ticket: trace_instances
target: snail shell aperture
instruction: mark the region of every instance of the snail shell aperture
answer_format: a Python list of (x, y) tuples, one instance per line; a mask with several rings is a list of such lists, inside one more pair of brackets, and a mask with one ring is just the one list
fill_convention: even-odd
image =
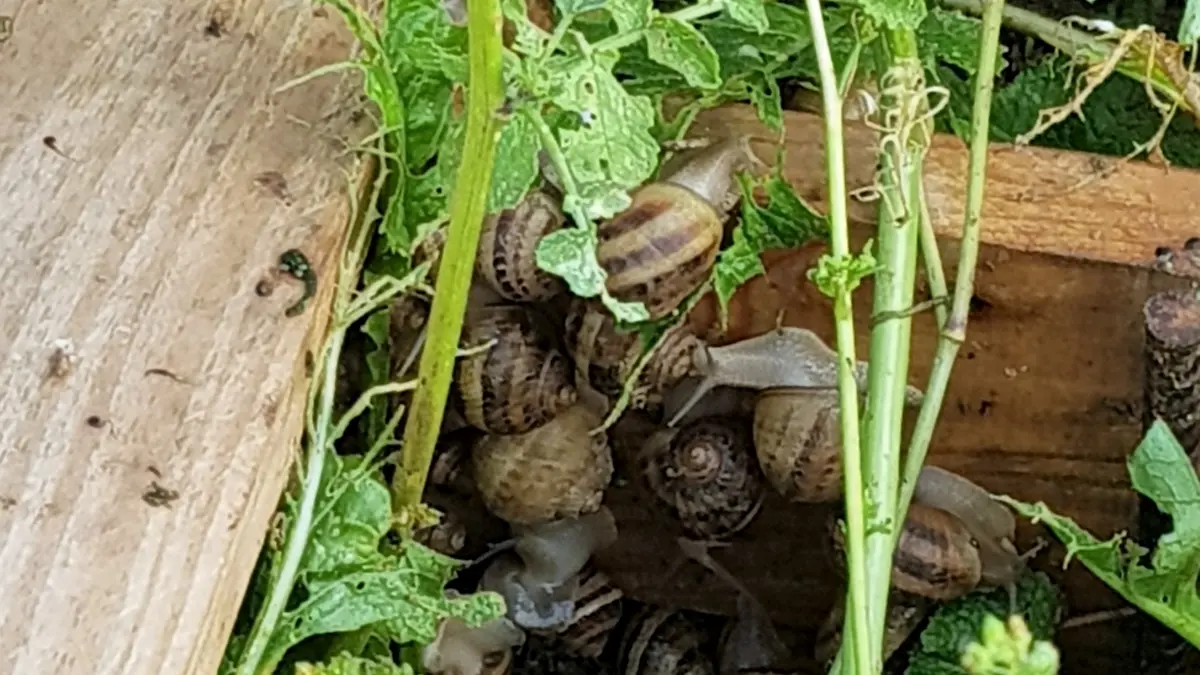
[(460, 358), (456, 365), (456, 387), (467, 422), (479, 429), (498, 434), (520, 434), (542, 425), (576, 402), (578, 394), (574, 386), (574, 372), (567, 358), (558, 348), (553, 334), (532, 310), (519, 306), (489, 306), (473, 312), (464, 331), (463, 341), (470, 348), (495, 340), (494, 346), (480, 353)]
[(588, 434), (600, 422), (599, 415), (578, 404), (565, 410), (547, 424), (520, 435), (492, 435), (481, 437), (472, 450), (472, 467), (478, 491), (489, 510), (509, 523), (530, 525), (594, 512), (600, 507), (604, 491), (612, 477), (613, 463), (606, 434)]
[(646, 470), (649, 484), (659, 499), (675, 512), (687, 535), (705, 539), (714, 539), (732, 535), (748, 525), (760, 509), (764, 498), (765, 484), (761, 471), (751, 455), (751, 434), (747, 424), (735, 418), (704, 418), (684, 427), (674, 434), (666, 448), (650, 457)]

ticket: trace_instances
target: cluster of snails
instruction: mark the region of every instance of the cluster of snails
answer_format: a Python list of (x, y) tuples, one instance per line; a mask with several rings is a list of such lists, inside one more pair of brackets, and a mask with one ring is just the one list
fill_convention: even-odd
[[(530, 192), (520, 204), (485, 221), (443, 438), (430, 483), (475, 500), (508, 526), (512, 536), (482, 560), (479, 587), (504, 596), (507, 616), (479, 628), (447, 621), (425, 653), (425, 668), (436, 675), (504, 675), (512, 666), (512, 652), (532, 633), (583, 659), (597, 659), (616, 650), (621, 675), (723, 675), (776, 669), (789, 657), (755, 598), (693, 541), (728, 539), (748, 526), (760, 512), (768, 489), (795, 503), (836, 502), (842, 489), (836, 353), (810, 330), (788, 327), (722, 346), (708, 345), (683, 322), (666, 335), (637, 377), (633, 407), (654, 426), (638, 438), (632, 464), (641, 484), (686, 536), (680, 540), (685, 552), (739, 591), (739, 613), (718, 636), (689, 614), (668, 608), (634, 606), (594, 562), (593, 554), (617, 540), (616, 521), (601, 502), (615, 472), (613, 438), (600, 424), (642, 355), (641, 336), (621, 329), (598, 301), (570, 297), (563, 281), (538, 268), (535, 258), (538, 241), (567, 221), (551, 184)], [(726, 214), (737, 200), (734, 171), (752, 157), (744, 138), (714, 144), (662, 179), (633, 191), (629, 208), (598, 225), (598, 259), (612, 297), (642, 303), (653, 320), (669, 316), (707, 280), (727, 229)], [(1012, 583), (1023, 562), (1012, 546), (1014, 522), (1010, 513), (967, 480), (931, 466), (923, 474), (894, 560), (896, 623), (908, 625), (912, 607), (950, 598), (980, 585)], [(407, 369), (420, 347), (424, 306), (401, 307), (396, 343), (411, 347), (392, 368)], [(465, 549), (468, 527), (450, 517), (418, 535), (423, 542), (452, 556)], [(865, 385), (867, 363), (858, 363), (854, 374)], [(921, 392), (909, 387), (909, 403), (920, 402)]]

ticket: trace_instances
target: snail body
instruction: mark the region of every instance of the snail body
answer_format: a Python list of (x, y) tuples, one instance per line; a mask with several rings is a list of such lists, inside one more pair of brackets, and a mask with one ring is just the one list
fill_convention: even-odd
[(838, 396), (837, 391), (793, 388), (769, 389), (759, 394), (755, 405), (753, 433), (755, 450), (764, 475), (776, 490), (791, 501), (812, 503), (834, 501), (842, 495), (842, 475)]
[(620, 652), (619, 675), (716, 675), (716, 668), (708, 654), (707, 636), (702, 629), (681, 612), (663, 608), (645, 607), (632, 617), (624, 633)]
[(473, 448), (471, 463), (477, 489), (488, 509), (497, 516), (513, 524), (534, 524), (578, 516), (596, 511), (600, 506), (604, 491), (612, 477), (613, 462), (606, 434), (588, 434), (600, 421), (599, 416), (585, 406), (578, 404), (565, 410), (549, 422), (524, 434), (507, 436), (491, 435), (480, 438)]
[(512, 666), (512, 648), (519, 646), (525, 642), (525, 634), (504, 617), (494, 619), (476, 627), (470, 627), (458, 617), (450, 617), (442, 621), (432, 642), (422, 649), (422, 664), (426, 672), (432, 675), (508, 675)]
[(671, 434), (657, 434), (648, 441), (648, 445), (663, 448), (649, 453), (646, 469), (648, 482), (658, 499), (671, 509), (688, 535), (703, 539), (715, 539), (729, 536), (745, 528), (759, 512), (764, 498), (765, 483), (760, 470), (751, 454), (752, 437), (747, 424), (735, 418), (712, 417), (695, 421)]
[[(643, 351), (640, 335), (635, 332), (620, 332), (612, 315), (598, 303), (576, 298), (566, 320), (565, 342), (576, 366), (576, 379), (586, 379), (599, 392), (607, 396), (618, 396)], [(635, 390), (646, 396), (657, 398), (672, 388), (688, 375), (692, 367), (692, 353), (703, 345), (685, 324), (669, 330), (641, 373)]]
[(598, 227), (597, 259), (607, 275), (606, 286), (610, 294), (623, 301), (642, 302), (652, 321), (671, 313), (707, 278), (716, 258), (724, 230), (722, 210), (734, 185), (733, 172), (751, 158), (746, 138), (737, 138), (709, 147), (662, 181), (645, 185), (632, 193), (630, 206)]
[(531, 310), (519, 305), (483, 307), (472, 312), (464, 332), (464, 343), (472, 348), (495, 340), (495, 345), (483, 352), (460, 358), (456, 364), (455, 383), (465, 419), (471, 426), (495, 434), (522, 434), (543, 425), (578, 400), (573, 370), (567, 358), (558, 348), (553, 334)]
[(545, 191), (534, 189), (516, 206), (489, 217), (484, 221), (476, 261), (476, 273), (493, 290), (506, 300), (514, 302), (542, 302), (567, 290), (564, 281), (538, 267), (535, 254), (538, 244), (544, 236), (562, 227), (566, 218), (556, 200)]

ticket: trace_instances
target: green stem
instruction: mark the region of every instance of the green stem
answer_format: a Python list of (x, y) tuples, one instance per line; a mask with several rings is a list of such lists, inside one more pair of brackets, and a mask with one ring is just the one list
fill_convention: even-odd
[(447, 239), (441, 259), (430, 316), (426, 341), (418, 369), (418, 388), (414, 394), (404, 433), (402, 466), (393, 486), (397, 508), (413, 508), (420, 503), (441, 424), (455, 361), (482, 223), (485, 214), (498, 133), (497, 111), (503, 100), (503, 91), (499, 5), (497, 0), (468, 0), (468, 59), (467, 124), (462, 163), (457, 174), (450, 205), (450, 220)]
[[(847, 529), (846, 541), (848, 576), (847, 619), (850, 629), (845, 637), (857, 664), (873, 664), (879, 661), (879, 650), (872, 647), (868, 607), (864, 591), (867, 587), (864, 543), (866, 536), (866, 518), (863, 494), (862, 450), (859, 438), (859, 397), (855, 374), (856, 355), (851, 293), (848, 284), (842, 283), (837, 288), (833, 299), (838, 355), (838, 382), (840, 413), (840, 429), (843, 451), (845, 505)], [(842, 104), (837, 77), (827, 39), (819, 0), (806, 0), (821, 83), (825, 132), (825, 149), (828, 186), (828, 217), (830, 222), (832, 255), (840, 260), (851, 257), (847, 212)]]
[[(880, 654), (892, 564), (892, 534), (901, 527), (895, 507), (898, 490), (902, 427), (908, 371), (912, 318), (905, 310), (912, 306), (921, 208), (923, 159), (931, 136), (931, 120), (920, 116), (927, 112), (923, 76), (914, 30), (899, 28), (883, 32), (892, 59), (885, 76), (894, 80), (893, 93), (880, 102), (884, 109), (883, 119), (895, 119), (895, 128), (887, 129), (881, 147), (880, 199), (877, 258), (881, 269), (874, 275), (874, 316), (889, 316), (872, 327), (867, 403), (864, 424), (866, 436), (866, 497), (872, 511), (866, 539), (867, 591), (873, 654)], [(858, 672), (880, 672), (875, 662), (871, 670)]]
[(958, 351), (965, 338), (979, 245), (980, 219), (984, 195), (989, 138), (991, 104), (995, 78), (995, 67), (1004, 0), (986, 0), (981, 39), (980, 60), (975, 80), (968, 171), (968, 181), (962, 237), (953, 299), (949, 316), (943, 325), (928, 386), (910, 442), (897, 509), (898, 514), (906, 512), (932, 437)]
[[(930, 216), (924, 188), (922, 184), (919, 243), (921, 247), (921, 254), (928, 283), (930, 298), (935, 300), (948, 297), (948, 288), (943, 265), (935, 233)], [(944, 303), (938, 301), (934, 306), (936, 324), (940, 330), (945, 324), (948, 315), (948, 311)]]
[[(1002, 17), (1003, 24), (1017, 31), (1034, 36), (1073, 58), (1081, 59), (1090, 65), (1103, 62), (1111, 56), (1116, 42), (1106, 42), (1087, 32), (1068, 26), (1061, 22), (1018, 7), (1005, 6)], [(1191, 104), (1190, 100), (1161, 68), (1155, 65), (1148, 78), (1145, 63), (1126, 55), (1116, 67), (1117, 72), (1140, 82), (1147, 83), (1175, 104), (1192, 114), (1200, 114)], [(945, 7), (980, 15), (985, 13), (988, 0), (937, 0)]]

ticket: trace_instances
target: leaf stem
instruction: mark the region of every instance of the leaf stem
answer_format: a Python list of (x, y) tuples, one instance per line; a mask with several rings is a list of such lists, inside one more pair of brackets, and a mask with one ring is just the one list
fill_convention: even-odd
[[(872, 648), (868, 606), (864, 592), (867, 587), (865, 558), (866, 518), (863, 497), (862, 450), (859, 438), (859, 398), (855, 373), (856, 356), (851, 293), (848, 284), (839, 284), (833, 299), (838, 357), (838, 382), (844, 473), (844, 486), (847, 532), (848, 597), (847, 601), (849, 629), (846, 642), (851, 644), (855, 660), (860, 664), (872, 664), (878, 661), (878, 650)], [(842, 104), (837, 78), (826, 34), (819, 0), (806, 0), (820, 77), (825, 131), (825, 149), (828, 186), (828, 215), (830, 223), (832, 255), (846, 260), (851, 256), (847, 212)]]
[[(921, 210), (923, 158), (932, 133), (921, 63), (914, 30), (894, 27), (883, 32), (891, 61), (881, 80), (881, 117), (888, 126), (881, 140), (879, 187), (881, 194), (877, 234), (879, 270), (874, 277), (873, 315), (889, 317), (874, 324), (871, 333), (867, 401), (864, 421), (866, 449), (866, 499), (872, 510), (866, 538), (867, 585), (865, 594), (870, 614), (871, 653), (880, 658), (893, 555), (893, 533), (900, 529), (900, 516), (895, 510), (900, 464), (902, 427), (908, 371), (912, 317), (907, 310), (913, 302), (919, 223)], [(858, 672), (881, 672), (877, 659), (867, 671), (858, 663)]]
[(909, 445), (896, 513), (906, 513), (935, 428), (957, 353), (964, 340), (972, 294), (979, 244), (980, 219), (986, 180), (986, 168), (989, 142), (990, 112), (995, 79), (995, 67), (1004, 0), (985, 0), (978, 69), (975, 78), (965, 211), (953, 299), (949, 315), (942, 326), (934, 361), (925, 395)]
[(420, 504), (443, 416), (460, 337), (477, 248), (491, 183), (492, 168), (498, 137), (497, 111), (503, 100), (502, 59), (499, 4), (496, 0), (468, 0), (468, 66), (467, 123), (462, 159), (451, 197), (448, 233), (438, 272), (425, 345), (418, 369), (418, 387), (414, 394), (405, 428), (401, 469), (392, 485), (397, 509), (413, 508)]

